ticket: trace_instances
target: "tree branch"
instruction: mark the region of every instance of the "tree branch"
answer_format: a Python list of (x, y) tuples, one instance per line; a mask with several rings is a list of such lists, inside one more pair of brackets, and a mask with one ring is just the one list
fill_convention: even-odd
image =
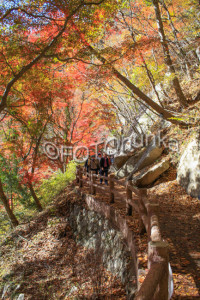
[[(7, 11), (0, 19), (0, 21), (2, 21), (14, 11), (21, 11), (23, 13), (27, 14), (27, 15), (32, 17), (35, 18), (42, 18), (47, 19), (52, 21), (56, 21), (56, 20), (56, 19), (49, 17), (48, 17), (44, 15), (40, 15), (34, 14), (30, 12), (26, 11), (26, 10), (19, 7), (14, 7), (16, 8), (12, 8), (8, 10)], [(65, 21), (63, 20), (57, 20), (58, 21)]]
[(22, 68), (7, 85), (3, 95), (2, 98), (0, 105), (0, 113), (7, 105), (7, 98), (10, 91), (12, 87), (15, 83), (17, 81), (28, 71), (42, 58), (43, 58), (45, 54), (48, 50), (52, 48), (52, 46), (56, 43), (59, 38), (64, 32), (67, 26), (68, 22), (71, 18), (84, 4), (80, 4), (80, 5), (76, 7), (76, 9), (70, 13), (68, 17), (66, 17), (65, 22), (62, 29), (59, 32), (52, 40), (42, 51), (39, 55), (34, 58), (30, 63), (23, 67)]

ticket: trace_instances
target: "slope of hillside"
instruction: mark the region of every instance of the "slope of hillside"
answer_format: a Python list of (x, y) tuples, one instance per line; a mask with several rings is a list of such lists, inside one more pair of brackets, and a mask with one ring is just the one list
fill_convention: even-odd
[(73, 202), (76, 197), (75, 194), (70, 193), (70, 188), (67, 188), (57, 199), (55, 205), (48, 208), (42, 213), (27, 224), (19, 226), (1, 245), (0, 250), (1, 261), (0, 262), (0, 293), (1, 299), (24, 299), (28, 300), (61, 299), (97, 299), (97, 296), (107, 300), (112, 295), (117, 299), (126, 299), (124, 287), (117, 278), (103, 268), (100, 256), (95, 255), (94, 251), (85, 249), (81, 246), (76, 244), (71, 229), (66, 223), (67, 209), (67, 201)]

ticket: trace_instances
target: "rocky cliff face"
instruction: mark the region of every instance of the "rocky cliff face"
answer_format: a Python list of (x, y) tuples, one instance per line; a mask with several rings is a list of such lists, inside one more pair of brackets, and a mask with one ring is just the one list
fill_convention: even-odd
[(197, 136), (190, 141), (182, 155), (180, 159), (180, 160), (177, 172), (177, 179), (180, 185), (184, 187), (189, 195), (200, 198), (200, 144), (198, 140)]
[(129, 251), (126, 243), (123, 238), (122, 234), (116, 229), (113, 226), (110, 222), (99, 214), (93, 211), (88, 210), (83, 207), (76, 204), (71, 207), (69, 216), (67, 220), (69, 223), (72, 229), (77, 243), (79, 243), (85, 247), (90, 248), (95, 250), (97, 255), (97, 261), (100, 257), (105, 267), (115, 275), (121, 279), (122, 283), (126, 285), (127, 299), (132, 299), (137, 287), (137, 284), (134, 275), (134, 271), (135, 267), (134, 262)]

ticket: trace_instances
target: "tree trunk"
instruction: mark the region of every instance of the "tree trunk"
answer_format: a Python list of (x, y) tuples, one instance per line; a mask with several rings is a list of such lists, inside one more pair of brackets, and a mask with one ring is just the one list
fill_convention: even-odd
[(163, 107), (164, 107), (161, 101), (159, 94), (156, 89), (156, 86), (153, 75), (149, 69), (143, 56), (142, 57), (142, 53), (141, 55), (144, 65), (147, 75), (151, 85), (158, 100), (159, 104)]
[(156, 16), (157, 25), (158, 27), (158, 31), (160, 36), (160, 40), (162, 45), (164, 56), (164, 60), (169, 70), (169, 71), (173, 76), (172, 82), (178, 99), (181, 105), (185, 107), (189, 106), (188, 105), (187, 101), (184, 95), (182, 90), (177, 76), (176, 75), (175, 69), (171, 58), (167, 41), (164, 30), (164, 28), (161, 16), (158, 0), (152, 0)]
[(3, 186), (0, 178), (0, 199), (2, 200), (4, 207), (11, 222), (14, 227), (18, 226), (19, 224), (18, 220), (17, 219), (13, 213), (9, 205), (9, 202), (3, 190)]
[(170, 25), (171, 28), (174, 36), (177, 47), (178, 48), (183, 59), (185, 64), (188, 75), (190, 79), (193, 78), (192, 72), (190, 70), (191, 65), (187, 58), (186, 54), (181, 45), (178, 39), (177, 32), (177, 31), (174, 25), (169, 11), (164, 1), (165, 0), (161, 0), (161, 3), (165, 10), (167, 14), (167, 17), (169, 21)]
[[(187, 126), (187, 124), (181, 121), (177, 120), (175, 115), (171, 114), (171, 113), (160, 106), (145, 94), (130, 81), (118, 71), (113, 67), (111, 67), (114, 74), (118, 79), (122, 82), (136, 95), (149, 106), (155, 111), (163, 118), (174, 124), (185, 126)], [(106, 64), (108, 64), (107, 60), (103, 57), (102, 58), (101, 54), (97, 51), (91, 46), (89, 46), (90, 51), (103, 63)]]
[(32, 196), (35, 202), (36, 206), (39, 211), (42, 211), (43, 209), (41, 204), (34, 190), (33, 186), (31, 182), (29, 182), (28, 185)]
[(170, 118), (176, 117), (169, 112), (160, 106), (155, 102), (151, 99), (139, 89), (133, 84), (124, 76), (115, 69), (114, 68), (114, 73), (118, 79), (122, 82), (128, 87), (129, 87), (131, 91), (135, 94), (148, 105), (160, 115), (165, 119), (175, 124), (179, 124), (181, 123), (176, 120)]

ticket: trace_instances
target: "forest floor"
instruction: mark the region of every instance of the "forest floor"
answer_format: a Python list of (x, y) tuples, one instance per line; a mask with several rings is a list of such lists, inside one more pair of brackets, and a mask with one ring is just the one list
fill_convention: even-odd
[(20, 295), (24, 295), (24, 300), (55, 300), (60, 299), (64, 300), (77, 299), (97, 299), (98, 296), (101, 299), (126, 299), (125, 292), (125, 288), (118, 279), (109, 272), (104, 269), (100, 260), (98, 260), (93, 250), (86, 249), (80, 245), (76, 245), (71, 229), (66, 221), (68, 213), (68, 207), (67, 202), (77, 201), (77, 194), (73, 193), (73, 188), (69, 187), (61, 193), (53, 205), (49, 207), (27, 224), (18, 226), (5, 240), (0, 246), (0, 299), (8, 300), (17, 299)]
[[(0, 297), (5, 300), (17, 299), (15, 295), (24, 294), (26, 300), (81, 299), (93, 299), (98, 292), (103, 299), (126, 299), (124, 286), (110, 273), (105, 270), (101, 264), (93, 264), (96, 260), (95, 253), (76, 244), (70, 228), (66, 229), (67, 201), (74, 201), (77, 197), (73, 185), (67, 188), (56, 198), (55, 203), (31, 221), (18, 227), (5, 240), (0, 246)], [(172, 167), (148, 189), (148, 194), (151, 199), (156, 198), (159, 203), (159, 219), (162, 236), (169, 244), (170, 263), (172, 267), (174, 286), (173, 300), (185, 300), (200, 299), (200, 244), (199, 240), (200, 224), (200, 201), (187, 195), (184, 189), (179, 186), (176, 180), (176, 170)], [(127, 220), (134, 233), (139, 265), (139, 283), (143, 283), (147, 270), (147, 235), (139, 235), (139, 215), (134, 210), (132, 216), (127, 216), (123, 199), (124, 189), (120, 190), (122, 196), (115, 199), (114, 206)], [(100, 200), (109, 203), (109, 196), (101, 192), (94, 196)], [(88, 193), (88, 186), (83, 186), (83, 192)], [(96, 281), (102, 283), (97, 286)]]

